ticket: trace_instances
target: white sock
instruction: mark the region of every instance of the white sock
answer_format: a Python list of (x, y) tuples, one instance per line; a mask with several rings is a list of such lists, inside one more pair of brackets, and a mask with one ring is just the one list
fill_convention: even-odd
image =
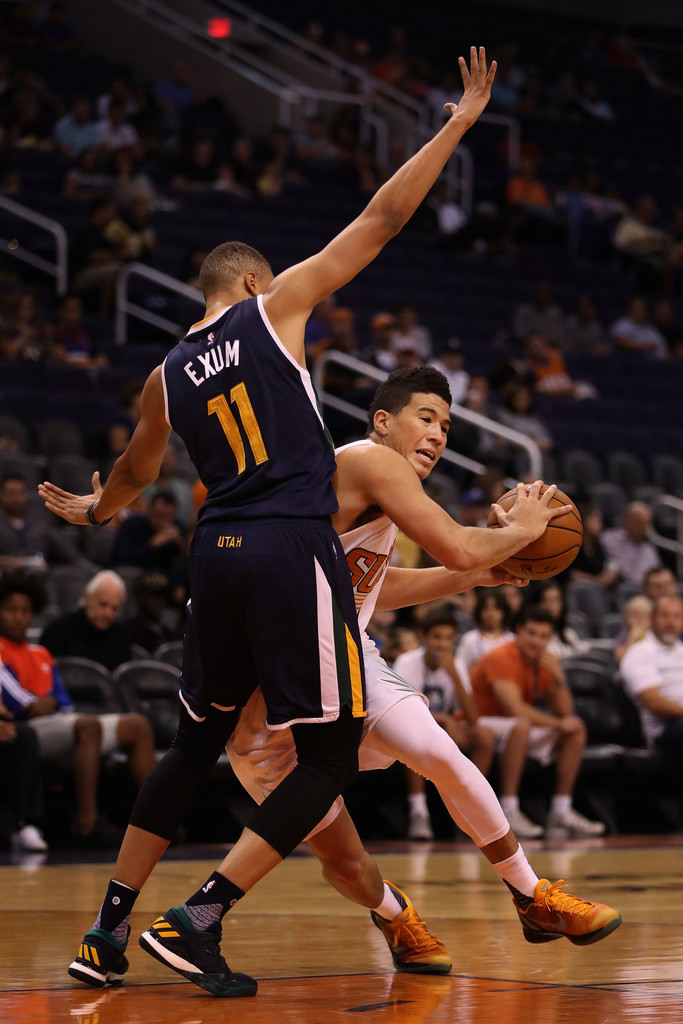
[(533, 897), (536, 885), (539, 880), (528, 861), (521, 845), (519, 845), (515, 853), (506, 859), (492, 865), (501, 878), (520, 892), (528, 896)]
[(571, 795), (560, 795), (556, 794), (552, 798), (550, 810), (550, 815), (561, 817), (568, 813), (571, 808)]
[(515, 812), (519, 810), (519, 799), (517, 795), (510, 795), (506, 796), (501, 796), (499, 802), (504, 813), (507, 817), (511, 813)]
[(421, 814), (428, 815), (428, 807), (426, 795), (423, 791), (422, 793), (412, 793), (408, 794), (409, 810), (411, 814)]
[(392, 890), (385, 881), (384, 886), (384, 895), (381, 903), (377, 907), (373, 908), (374, 912), (384, 919), (390, 921), (402, 913), (404, 909), (398, 901)]

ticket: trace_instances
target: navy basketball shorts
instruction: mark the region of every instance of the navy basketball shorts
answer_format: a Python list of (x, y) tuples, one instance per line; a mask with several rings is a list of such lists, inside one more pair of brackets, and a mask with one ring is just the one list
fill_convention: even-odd
[(366, 716), (364, 673), (360, 637), (348, 567), (339, 538), (327, 520), (293, 520), (199, 525), (193, 540), (190, 561), (190, 603), (181, 678), (181, 699), (194, 719), (201, 720), (211, 706), (223, 711), (243, 707), (256, 686), (260, 686), (266, 703), (268, 727), (276, 729), (299, 723), (335, 721), (344, 707), (356, 718)]

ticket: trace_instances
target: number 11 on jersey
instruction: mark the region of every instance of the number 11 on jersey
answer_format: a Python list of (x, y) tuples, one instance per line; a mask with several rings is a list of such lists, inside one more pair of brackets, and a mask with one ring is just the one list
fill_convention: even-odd
[[(268, 456), (258, 423), (244, 383), (240, 382), (230, 390), (230, 402), (236, 405), (248, 441), (256, 464), (260, 465), (268, 460)], [(207, 402), (208, 415), (216, 414), (223, 431), (236, 459), (238, 475), (246, 469), (246, 453), (239, 426), (224, 394), (220, 394)]]

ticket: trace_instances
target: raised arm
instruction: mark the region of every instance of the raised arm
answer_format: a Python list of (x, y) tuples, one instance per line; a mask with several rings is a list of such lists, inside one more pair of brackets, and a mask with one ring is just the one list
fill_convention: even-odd
[(134, 501), (157, 477), (170, 433), (170, 427), (166, 419), (162, 380), (162, 369), (159, 365), (150, 375), (142, 392), (140, 419), (126, 449), (116, 461), (104, 488), (100, 485), (98, 472), (93, 475), (93, 493), (81, 496), (69, 493), (49, 482), (41, 483), (37, 489), (48, 510), (74, 524), (86, 525), (89, 521), (87, 514), (92, 504), (97, 502), (92, 514), (97, 524), (109, 518)]
[(373, 260), (390, 239), (398, 233), (427, 195), (466, 131), (474, 124), (488, 103), (496, 68), (495, 60), (487, 70), (485, 50), (471, 47), (469, 70), (464, 57), (458, 58), (465, 91), (459, 104), (449, 103), (445, 105), (452, 115), (441, 130), (396, 172), (376, 193), (361, 214), (320, 252), (285, 271), (273, 280), (265, 295), (265, 306), (272, 323), (285, 343), (289, 344), (291, 334), (296, 336), (316, 303), (344, 285)]

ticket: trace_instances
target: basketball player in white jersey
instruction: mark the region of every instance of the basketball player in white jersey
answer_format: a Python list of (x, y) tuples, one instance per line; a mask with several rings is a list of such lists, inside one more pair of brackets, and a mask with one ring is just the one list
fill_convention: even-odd
[[(445, 449), (449, 423), (450, 396), (445, 378), (431, 367), (395, 371), (378, 389), (369, 410), (369, 437), (338, 449), (335, 485), (340, 508), (332, 519), (341, 539), (351, 574), (362, 637), (368, 708), (359, 755), (360, 770), (382, 768), (397, 760), (434, 782), (455, 823), (473, 839), (511, 890), (527, 941), (537, 943), (565, 937), (576, 944), (589, 944), (606, 936), (622, 922), (617, 911), (603, 904), (579, 900), (534, 873), (486, 779), (431, 716), (424, 697), (396, 675), (383, 659), (365, 631), (374, 608), (397, 608), (451, 595), (478, 586), (512, 581), (499, 570), (477, 571), (488, 531), (463, 529), (426, 495), (421, 485)], [(324, 875), (343, 895), (373, 909), (372, 919), (386, 936), (398, 970), (426, 970), (418, 950), (409, 950), (411, 906), (397, 887), (382, 882), (376, 865), (363, 849), (340, 796), (307, 840), (323, 864)], [(259, 803), (295, 763), (294, 745), (287, 732), (266, 729), (264, 703), (257, 690), (243, 711), (227, 748), (236, 776)], [(453, 546), (469, 545), (471, 571), (391, 568), (389, 562), (398, 528), (442, 563), (453, 564)], [(540, 482), (518, 486), (518, 501), (539, 501)], [(422, 958), (438, 965), (440, 952), (432, 947)], [(540, 499), (556, 492), (553, 485)]]

